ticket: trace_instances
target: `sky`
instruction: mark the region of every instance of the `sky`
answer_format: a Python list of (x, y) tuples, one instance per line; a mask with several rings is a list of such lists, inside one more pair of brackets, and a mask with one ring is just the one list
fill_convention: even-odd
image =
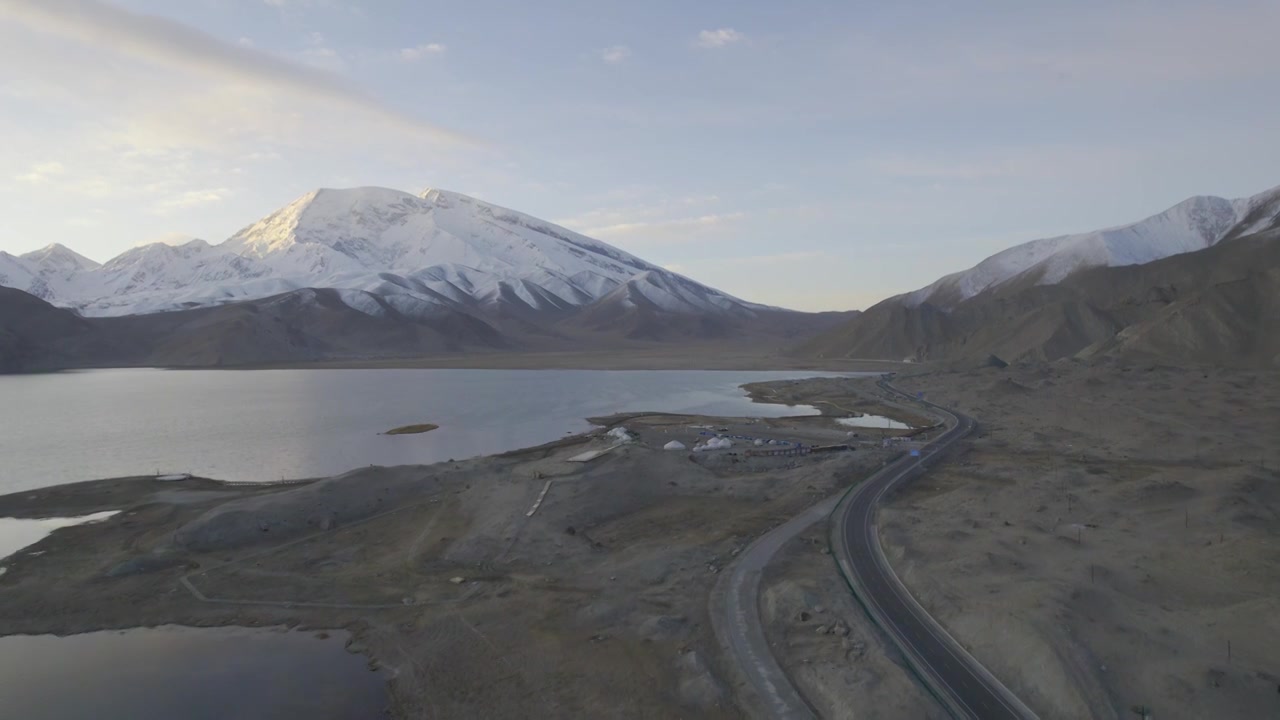
[(804, 310), (851, 310), (926, 284), (1020, 241), (1137, 221), (1193, 195), (1248, 196), (1280, 184), (1280, 95), (1275, 92), (1280, 4), (1272, 0), (1074, 0), (1070, 3), (699, 0), (539, 0), (376, 0), (0, 0), (0, 250), (19, 254), (58, 241), (100, 262), (141, 243), (197, 237), (216, 242), (316, 187), (386, 186), (416, 193), (431, 186), (454, 190), (567, 226), (745, 299)]

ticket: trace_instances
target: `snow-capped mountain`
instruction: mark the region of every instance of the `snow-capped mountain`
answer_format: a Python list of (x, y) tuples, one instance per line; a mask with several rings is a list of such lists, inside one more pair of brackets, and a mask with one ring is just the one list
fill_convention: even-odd
[(99, 267), (98, 263), (75, 252), (60, 244), (55, 243), (17, 257), (0, 251), (0, 285), (21, 289), (43, 299), (52, 300), (73, 284), (73, 278), (86, 271), (91, 271)]
[(389, 306), (408, 316), (455, 310), (481, 314), (497, 309), (507, 313), (567, 313), (600, 300), (638, 279), (645, 297), (672, 312), (751, 313), (764, 307), (747, 303), (673, 273), (606, 244), (536, 218), (453, 192), (431, 189), (418, 196), (396, 190), (369, 187), (311, 192), (214, 246), (198, 239), (178, 246), (157, 243), (134, 248), (100, 266), (58, 245), (18, 258), (0, 253), (0, 284), (22, 289), (88, 316), (129, 315), (213, 305), (265, 297), (305, 288), (333, 288), (354, 309), (373, 315)]
[(1025, 281), (1037, 284), (1053, 284), (1084, 268), (1143, 264), (1166, 257), (1207, 248), (1224, 239), (1259, 231), (1280, 225), (1280, 186), (1252, 197), (1233, 200), (1209, 196), (1190, 198), (1157, 215), (1132, 224), (1086, 233), (1036, 240), (1001, 251), (969, 269), (945, 276), (928, 286), (897, 298), (911, 308), (927, 302), (940, 307), (949, 308), (986, 290), (1017, 281)]
[(21, 258), (39, 268), (39, 274), (45, 277), (55, 276), (62, 278), (67, 278), (79, 271), (96, 269), (100, 264), (69, 249), (58, 243), (54, 243), (38, 250), (23, 254)]
[(31, 264), (20, 257), (0, 251), (0, 286), (10, 287), (25, 291), (42, 299), (48, 300), (52, 299), (52, 294), (45, 281)]

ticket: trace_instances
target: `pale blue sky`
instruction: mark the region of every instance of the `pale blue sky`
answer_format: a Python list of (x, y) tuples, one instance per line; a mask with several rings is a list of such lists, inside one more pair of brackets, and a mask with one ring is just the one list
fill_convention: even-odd
[(1275, 91), (1280, 3), (1265, 1), (945, 2), (568, 1), (140, 0), (0, 0), (0, 197), (0, 250), (23, 252), (57, 241), (102, 261), (140, 242), (181, 235), (217, 241), (313, 188), (379, 184), (413, 192), (432, 186), (459, 191), (569, 226), (750, 300), (812, 310), (862, 307), (965, 267), (1014, 242), (1136, 220), (1194, 194), (1249, 195), (1280, 183), (1280, 96)]

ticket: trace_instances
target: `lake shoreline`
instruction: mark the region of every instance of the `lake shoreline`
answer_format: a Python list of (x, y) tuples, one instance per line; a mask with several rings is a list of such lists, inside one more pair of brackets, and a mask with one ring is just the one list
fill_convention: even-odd
[[(714, 653), (702, 592), (713, 582), (705, 558), (722, 565), (739, 542), (774, 517), (797, 511), (881, 456), (871, 437), (861, 451), (796, 458), (663, 451), (662, 445), (676, 437), (693, 446), (709, 428), (726, 427), (735, 435), (800, 439), (808, 445), (838, 443), (848, 435), (832, 421), (835, 413), (762, 419), (648, 413), (596, 419), (606, 425), (622, 423), (636, 440), (585, 464), (566, 462), (587, 447), (606, 448), (617, 440), (600, 428), (535, 446), (461, 461), (421, 466), (372, 467), (287, 485), (241, 485), (200, 478), (165, 483), (148, 476), (87, 481), (0, 496), (0, 516), (45, 517), (116, 508), (121, 513), (99, 524), (63, 528), (5, 561), (0, 587), (10, 611), (0, 617), (0, 634), (60, 634), (154, 625), (335, 628), (353, 633), (352, 651), (365, 652), (391, 671), (394, 715), (408, 718), (452, 701), (458, 713), (519, 718), (532, 686), (551, 681), (540, 668), (525, 668), (513, 687), (479, 699), (474, 689), (488, 674), (464, 671), (468, 663), (503, 664), (467, 627), (549, 657), (574, 679), (560, 691), (572, 698), (569, 714), (598, 716), (615, 702), (613, 673), (637, 660), (675, 687), (686, 674), (718, 684), (702, 660), (694, 669), (669, 664), (691, 642), (705, 659)], [(772, 402), (795, 403), (842, 386), (848, 396), (867, 379), (829, 378), (806, 390), (804, 382), (782, 381)], [(641, 701), (657, 714), (688, 713), (688, 700), (662, 696)], [(695, 703), (703, 715), (733, 717), (732, 705), (723, 695)], [(647, 639), (617, 634), (637, 623), (675, 624)], [(656, 544), (651, 523), (677, 520)], [(633, 606), (644, 595), (668, 610)], [(528, 635), (533, 624), (553, 629), (550, 635)], [(614, 615), (624, 606), (631, 621)], [(867, 411), (881, 403), (866, 398)]]
[[(816, 371), (622, 371), (448, 369), (318, 369), (227, 372), (192, 370), (180, 373), (143, 369), (75, 371), (67, 374), (0, 378), (0, 423), (8, 427), (6, 462), (0, 466), (0, 493), (93, 478), (176, 473), (252, 483), (329, 476), (367, 465), (427, 464), (521, 448), (590, 428), (583, 418), (615, 412), (623, 408), (687, 412), (775, 414), (799, 413), (776, 406), (756, 406), (739, 387), (748, 382), (829, 374)], [(439, 427), (417, 437), (386, 434), (388, 429), (428, 422)]]
[(222, 365), (103, 365), (87, 364), (17, 372), (0, 372), (0, 377), (48, 374), (83, 370), (142, 369), (185, 370), (296, 370), (319, 369), (481, 369), (504, 370), (681, 370), (760, 371), (886, 372), (921, 366), (915, 363), (881, 359), (820, 358), (763, 353), (756, 348), (712, 345), (604, 350), (506, 352), (480, 352), (392, 358), (350, 358)]

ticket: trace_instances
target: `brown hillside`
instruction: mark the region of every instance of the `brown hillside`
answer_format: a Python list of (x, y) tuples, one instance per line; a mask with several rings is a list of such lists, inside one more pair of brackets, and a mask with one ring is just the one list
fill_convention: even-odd
[(1173, 256), (1142, 265), (1082, 270), (1055, 285), (1036, 285), (1036, 277), (1023, 277), (960, 303), (949, 313), (927, 304), (910, 309), (894, 298), (879, 304), (862, 315), (799, 346), (795, 352), (804, 356), (980, 361), (992, 353), (1007, 361), (1055, 360), (1063, 357), (1117, 355), (1225, 365), (1277, 365), (1280, 355), (1280, 231), (1274, 231), (1228, 240), (1201, 251)]

